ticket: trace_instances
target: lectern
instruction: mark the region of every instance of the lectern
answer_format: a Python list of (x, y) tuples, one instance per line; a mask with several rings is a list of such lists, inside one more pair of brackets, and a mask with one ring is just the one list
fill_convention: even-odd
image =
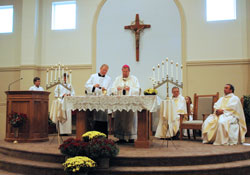
[[(7, 96), (6, 125), (6, 136), (5, 141), (12, 141), (16, 140), (19, 142), (31, 142), (48, 141), (48, 114), (49, 96), (50, 92), (40, 91), (6, 91)], [(18, 138), (16, 139), (14, 135), (14, 128), (9, 124), (8, 119), (8, 115), (12, 113), (13, 111), (19, 114), (22, 113), (27, 115), (27, 119), (23, 125), (19, 128), (18, 133)]]

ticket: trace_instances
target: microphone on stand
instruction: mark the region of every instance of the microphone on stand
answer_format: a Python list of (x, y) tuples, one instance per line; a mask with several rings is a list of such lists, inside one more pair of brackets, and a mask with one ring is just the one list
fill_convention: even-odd
[(21, 78), (12, 82), (8, 85), (8, 91), (10, 91), (10, 89), (11, 85), (17, 82), (22, 80), (24, 78)]

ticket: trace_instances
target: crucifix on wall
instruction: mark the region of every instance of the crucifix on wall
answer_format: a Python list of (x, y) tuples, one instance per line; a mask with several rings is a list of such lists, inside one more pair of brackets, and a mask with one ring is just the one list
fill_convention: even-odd
[(133, 24), (123, 27), (126, 29), (132, 30), (135, 34), (136, 50), (136, 61), (139, 62), (139, 46), (140, 36), (140, 32), (142, 32), (145, 28), (149, 28), (152, 26), (148, 24), (144, 24), (142, 23), (144, 22), (140, 21), (139, 16), (139, 14), (136, 14), (135, 22), (134, 20), (132, 23)]

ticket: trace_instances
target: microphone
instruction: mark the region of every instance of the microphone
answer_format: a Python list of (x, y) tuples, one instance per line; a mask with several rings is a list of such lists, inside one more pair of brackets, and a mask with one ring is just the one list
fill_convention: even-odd
[(17, 82), (22, 80), (24, 78), (21, 78), (12, 82), (8, 85), (8, 91), (10, 91), (10, 89), (11, 85)]

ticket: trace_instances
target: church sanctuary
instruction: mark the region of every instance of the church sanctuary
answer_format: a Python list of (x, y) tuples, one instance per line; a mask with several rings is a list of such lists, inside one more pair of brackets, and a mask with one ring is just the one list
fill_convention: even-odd
[(236, 175), (250, 175), (250, 0), (0, 0), (0, 175)]

